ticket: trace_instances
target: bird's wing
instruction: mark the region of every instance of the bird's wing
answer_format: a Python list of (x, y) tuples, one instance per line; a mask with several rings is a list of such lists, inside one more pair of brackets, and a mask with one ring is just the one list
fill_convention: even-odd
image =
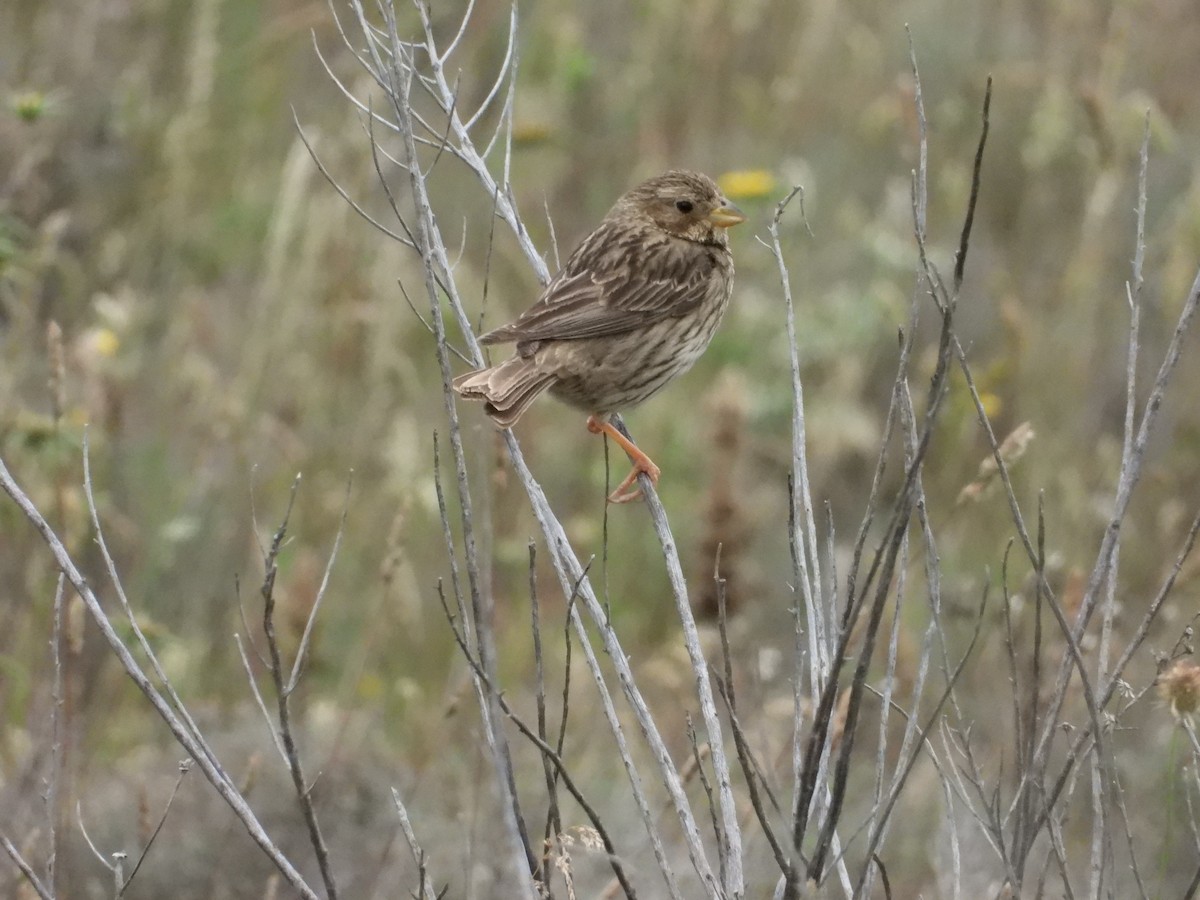
[(482, 343), (494, 343), (593, 338), (628, 333), (666, 318), (683, 316), (701, 305), (714, 287), (711, 276), (719, 264), (717, 256), (690, 246), (682, 248), (691, 259), (682, 258), (677, 247), (661, 246), (649, 249), (600, 230), (583, 243), (543, 293), (542, 298), (516, 320), (481, 337)]

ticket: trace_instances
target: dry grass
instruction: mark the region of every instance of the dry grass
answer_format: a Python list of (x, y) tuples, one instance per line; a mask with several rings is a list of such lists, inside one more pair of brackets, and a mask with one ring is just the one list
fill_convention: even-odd
[[(455, 896), (486, 896), (505, 869), (473, 686), (436, 599), (448, 566), (434, 487), (432, 430), (446, 428), (431, 338), (400, 295), (398, 278), (424, 313), (419, 262), (364, 223), (321, 176), (297, 134), (290, 107), (332, 176), (381, 222), (389, 215), (361, 117), (331, 83), (308, 38), (358, 97), (386, 101), (344, 48), (324, 4), (116, 4), (87, 0), (72, 4), (7, 3), (0, 20), (0, 455), (95, 586), (105, 583), (82, 488), (81, 447), (86, 424), (98, 511), (132, 603), (166, 670), (280, 845), (317, 885), (303, 821), (248, 692), (231, 634), (243, 631), (236, 583), (257, 639), (261, 556), (299, 470), (304, 476), (275, 586), (284, 656), (298, 648), (341, 517), (348, 472), (354, 497), (303, 683), (291, 700), (344, 897), (391, 896), (416, 884), (416, 867), (396, 830), (390, 787), (402, 794), (435, 878)], [(983, 80), (995, 77), (991, 141), (956, 327), (999, 439), (1028, 422), (1036, 433), (1011, 473), (1026, 514), (1045, 498), (1046, 579), (1069, 615), (1081, 600), (1122, 462), (1130, 266), (1140, 143), (1147, 109), (1151, 131), (1138, 398), (1143, 401), (1200, 259), (1199, 21), (1187, 0), (1102, 6), (1065, 2), (996, 8), (948, 2), (563, 4), (545, 0), (522, 5), (511, 180), (525, 223), (554, 268), (547, 208), (563, 254), (631, 181), (671, 165), (764, 172), (741, 187), (761, 237), (773, 205), (792, 183), (803, 183), (811, 238), (793, 213), (780, 224), (796, 298), (813, 496), (832, 510), (838, 572), (844, 575), (879, 448), (916, 263), (909, 184), (919, 141), (903, 23), (912, 26), (930, 121), (929, 253), (948, 272), (969, 190)], [(728, 554), (734, 675), (752, 746), (786, 798), (791, 733), (792, 573), (787, 533), (791, 387), (776, 263), (747, 231), (734, 235), (739, 281), (732, 315), (696, 371), (627, 419), (664, 469), (662, 496), (693, 591), (715, 609), (714, 546)], [(137, 855), (175, 781), (179, 756), (68, 591), (63, 601), (63, 748), (57, 798), (59, 896), (102, 896), (112, 879), (81, 840), (76, 803), (97, 846)], [(691, 754), (682, 715), (696, 703), (657, 540), (640, 508), (603, 511), (603, 450), (574, 414), (547, 401), (519, 429), (528, 460), (605, 599), (677, 764)], [(0, 505), (0, 820), (23, 855), (45, 866), (56, 566), (17, 508)], [(985, 583), (997, 598), (1012, 523), (994, 479), (959, 502), (990, 453), (960, 373), (954, 373), (923, 473), (927, 509), (937, 528), (944, 624), (956, 660)], [(1196, 511), (1199, 359), (1190, 337), (1123, 530), (1113, 632), (1127, 638), (1168, 572)], [(463, 410), (465, 443), (489, 552), (484, 575), (494, 597), (499, 679), (526, 720), (535, 720), (526, 545), (539, 532), (520, 484), (478, 410)], [(1124, 715), (1112, 745), (1149, 894), (1180, 896), (1196, 866), (1181, 759), (1196, 757), (1168, 708), (1148, 698)], [(191, 774), (128, 896), (264, 897), (274, 870), (208, 786)], [(527, 305), (538, 285), (514, 237), (491, 223), (489, 199), (447, 158), (429, 180), (451, 251), (465, 244), (455, 275), (472, 319), (494, 324)], [(982, 771), (1007, 779), (1014, 767), (1004, 638), (1030, 647), (1037, 590), (1030, 566), (1014, 551), (1006, 582), (1015, 599), (1012, 623), (993, 602), (978, 651), (957, 690)], [(650, 897), (661, 888), (636, 815), (621, 802), (625, 780), (575, 648), (569, 758)], [(942, 786), (922, 767), (886, 855), (893, 896), (950, 896)], [(482, 1), (460, 50), (462, 108), (477, 107), (503, 54), (508, 5)], [(1141, 692), (1197, 612), (1195, 560), (1186, 566), (1126, 678)], [(541, 553), (548, 696), (562, 685), (564, 600)], [(587, 843), (559, 841), (551, 854), (585, 896), (604, 890), (612, 871)], [(896, 612), (896, 692), (915, 683), (925, 618), (912, 604)], [(964, 896), (985, 896), (997, 877), (983, 838), (963, 838)], [(913, 349), (914, 393), (934, 374), (937, 334), (927, 321)], [(537, 797), (544, 777), (535, 752), (518, 767), (518, 789)], [(770, 847), (754, 832), (746, 851), (753, 865), (772, 865)], [(17, 870), (0, 868), (0, 893), (17, 893)], [(679, 872), (690, 871), (676, 836), (665, 823)], [(866, 791), (849, 798), (852, 822), (870, 805)], [(1061, 838), (1087, 850), (1087, 822)], [(919, 581), (927, 562), (914, 551), (905, 572)], [(884, 480), (894, 490), (903, 472), (897, 456)], [(1100, 625), (1080, 645), (1094, 661)], [(388, 173), (392, 189), (407, 197), (403, 172)], [(400, 32), (419, 27), (404, 7)]]

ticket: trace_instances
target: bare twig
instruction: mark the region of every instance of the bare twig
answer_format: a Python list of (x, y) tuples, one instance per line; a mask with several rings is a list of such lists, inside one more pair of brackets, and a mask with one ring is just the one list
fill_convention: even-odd
[(345, 496), (342, 512), (332, 548), (315, 598), (309, 612), (299, 646), (296, 652), (291, 672), (285, 687), (285, 693), (289, 695), (295, 691), (307, 659), (314, 626), (328, 588), (331, 575), (345, 531), (346, 521), (350, 506), (350, 499), (353, 480), (353, 471), (347, 477)]
[(242, 822), (253, 839), (270, 858), (290, 885), (306, 900), (317, 900), (316, 894), (279, 848), (275, 845), (224, 770), (201, 742), (191, 726), (177, 715), (172, 707), (149, 679), (115, 630), (96, 597), (59, 539), (29, 498), (13, 479), (6, 465), (0, 459), (0, 486), (18, 506), (46, 543), (60, 570), (83, 600), (89, 614), (126, 672), (166, 724), (176, 739), (196, 762), (206, 777)]
[[(531, 540), (528, 545), (529, 566), (530, 627), (533, 642), (535, 673), (536, 726), (538, 736), (543, 742), (547, 741), (546, 694), (545, 675), (541, 635), (540, 606), (537, 589), (536, 566), (536, 544)], [(556, 771), (543, 754), (543, 773), (546, 785), (547, 799), (547, 809), (543, 837), (543, 847), (540, 863), (539, 876), (548, 893), (550, 878), (547, 871), (552, 837), (562, 833), (563, 829), (558, 801)], [(565, 737), (565, 729), (561, 734), (557, 753), (561, 756), (562, 741)]]
[(269, 547), (264, 562), (264, 579), (260, 591), (263, 601), (263, 628), (268, 650), (271, 674), (275, 690), (279, 724), (278, 733), (292, 780), (329, 900), (336, 900), (337, 890), (328, 851), (311, 796), (311, 788), (304, 776), (302, 764), (291, 726), (289, 692), (284, 680), (283, 665), (275, 631), (274, 614), (275, 603), (274, 588), (277, 572), (277, 559), (287, 532), (287, 527), (301, 480), (299, 473), (293, 481), (286, 511)]
[(393, 787), (392, 792), (393, 799), (401, 825), (402, 831), (415, 861), (418, 865), (420, 871), (419, 875), (420, 895), (418, 900), (436, 900), (436, 895), (426, 870), (424, 853), (417, 840), (410, 818), (397, 789)]
[[(508, 703), (503, 694), (495, 690), (495, 685), (489, 685), (500, 709), (516, 726), (523, 736), (536, 746), (546, 761), (553, 765), (557, 776), (562, 779), (564, 785), (582, 809), (601, 839), (615, 876), (630, 899), (635, 898), (635, 893), (627, 878), (623, 865), (608, 832), (596, 810), (586, 799), (570, 775), (560, 755), (534, 729), (529, 727)], [(465, 659), (480, 680), (487, 682), (488, 676), (463, 636), (453, 625), (454, 615), (446, 604), (444, 594), (439, 592), (443, 610), (451, 625), (452, 633)]]
[(62, 744), (63, 738), (63, 706), (65, 700), (63, 678), (62, 651), (65, 638), (63, 617), (65, 577), (60, 570), (56, 583), (53, 611), (54, 623), (51, 644), (54, 678), (52, 697), (51, 728), (51, 771), (46, 800), (50, 850), (46, 865), (46, 879), (53, 891), (57, 892), (60, 886), (57, 863), (60, 837), (58, 829), (60, 796), (59, 791), (64, 760)]
[[(714, 699), (707, 661), (704, 656), (677, 549), (663, 506), (644, 472), (639, 478), (644, 490), (645, 502), (662, 550), (685, 646), (692, 669), (698, 699), (711, 751), (724, 840), (718, 846), (724, 851), (722, 862), (725, 873), (722, 885), (727, 895), (734, 897), (744, 892), (741, 833), (728, 758), (724, 746), (722, 730)], [(624, 427), (618, 416), (613, 416), (612, 422), (624, 432)]]
[(123, 611), (141, 649), (149, 661), (153, 671), (178, 715), (186, 725), (201, 751), (214, 765), (214, 771), (221, 771), (214, 753), (170, 681), (137, 620), (106, 542), (94, 495), (90, 464), (90, 448), (87, 433), (85, 429), (82, 450), (84, 474), (84, 489), (89, 512), (95, 533), (95, 539), (105, 563), (106, 569)]
[(6, 834), (0, 831), (0, 844), (9, 856), (41, 900), (54, 900), (54, 895), (39, 879), (33, 869), (23, 857)]
[[(418, 252), (423, 264), (431, 319), (435, 332), (437, 357), (441, 371), (444, 401), (455, 468), (472, 614), (476, 625), (475, 639), (483, 669), (488, 675), (485, 686), (495, 683), (495, 652), (490, 622), (490, 597), (485, 598), (481, 590), (470, 495), (460, 429), (451, 386), (452, 381), (436, 272), (439, 268), (450, 285), (450, 266), (440, 239), (434, 240), (437, 229), (424, 180), (419, 170), (411, 109), (409, 102), (413, 70), (411, 60), (397, 35), (394, 14), (388, 6), (384, 10), (393, 63), (388, 72), (391, 97), (405, 143), (412, 195), (417, 214), (415, 234)], [(484, 722), (498, 783), (504, 795), (505, 820), (512, 836), (515, 869), (524, 894), (531, 897), (535, 895), (531, 874), (539, 868), (537, 858), (529, 844), (516, 793), (508, 744), (502, 730), (495, 725), (496, 699), (490, 689), (483, 697)], [(460, 325), (476, 358), (480, 353), (467, 323), (460, 318)], [(450, 121), (458, 122), (452, 100), (448, 105)], [(361, 5), (355, 2), (355, 10), (364, 26), (366, 22)], [(427, 47), (434, 46), (427, 27)], [(435, 60), (432, 49), (428, 55)]]
[(174, 800), (184, 779), (192, 767), (192, 759), (182, 761), (179, 765), (179, 775), (172, 789), (159, 820), (136, 861), (129, 875), (121, 886), (117, 896), (121, 897), (133, 881), (165, 823)]

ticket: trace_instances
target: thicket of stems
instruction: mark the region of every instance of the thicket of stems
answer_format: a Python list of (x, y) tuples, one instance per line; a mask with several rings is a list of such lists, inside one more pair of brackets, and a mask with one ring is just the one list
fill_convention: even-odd
[[(551, 274), (521, 219), (509, 177), (518, 50), (514, 5), (506, 52), (478, 109), (461, 107), (455, 54), (473, 18), (470, 3), (454, 33), (437, 35), (426, 4), (414, 2), (418, 32), (402, 35), (391, 4), (369, 10), (356, 0), (339, 32), (378, 90), (364, 99), (327, 71), (362, 116), (368, 146), (394, 221), (372, 219), (313, 155), (334, 186), (383, 234), (407, 248), (420, 263), (425, 311), (403, 294), (430, 333), (430, 362), (440, 369), (445, 417), (431, 436), (449, 579), (432, 587), (472, 679), (498, 810), (496, 847), (504, 849), (507, 896), (535, 898), (573, 889), (570, 867), (561, 864), (569, 822), (582, 815), (612, 870), (606, 895), (741, 898), (768, 883), (780, 898), (890, 896), (886, 852), (896, 812), (920, 759), (932, 766), (942, 795), (950, 896), (962, 896), (961, 845), (967, 830), (984, 836), (1010, 895), (1112, 896), (1119, 865), (1132, 864), (1134, 890), (1147, 897), (1112, 745), (1122, 716), (1150, 690), (1124, 681), (1200, 532), (1198, 516), (1154, 599), (1125, 639), (1113, 628), (1123, 522), (1144, 472), (1145, 453), (1200, 301), (1200, 273), (1186, 299), (1147, 396), (1137, 392), (1149, 133), (1142, 143), (1132, 269), (1127, 289), (1128, 385), (1121, 463), (1110, 512), (1077, 612), (1068, 612), (1046, 576), (1046, 526), (1041, 503), (1030, 521), (1012, 486), (1006, 441), (993, 431), (955, 324), (959, 304), (986, 300), (961, 295), (981, 181), (986, 175), (991, 83), (984, 90), (971, 190), (951, 271), (946, 277), (928, 252), (926, 116), (915, 51), (912, 56), (920, 160), (912, 175), (914, 280), (871, 489), (844, 573), (833, 572), (832, 517), (819, 524), (808, 470), (805, 410), (788, 253), (779, 228), (800, 188), (780, 200), (763, 242), (779, 267), (781, 319), (791, 344), (792, 434), (789, 522), (795, 630), (791, 748), (783, 773), (773, 771), (755, 753), (756, 710), (739, 702), (719, 564), (720, 648), (714, 659), (705, 651), (665, 507), (645, 476), (640, 484), (661, 552), (695, 689), (690, 757), (671, 757), (667, 720), (652, 708), (585, 561), (573, 545), (511, 431), (502, 433), (505, 452), (541, 532), (529, 551), (531, 626), (537, 676), (535, 722), (525, 720), (501, 683), (478, 492), (451, 383), (456, 360), (482, 365), (472, 311), (460, 291), (429, 174), (439, 165), (464, 168), (541, 283)], [(252, 697), (266, 720), (271, 743), (290, 775), (320, 883), (312, 884), (264, 828), (160, 665), (105, 543), (88, 466), (85, 492), (109, 582), (133, 638), (127, 640), (44, 517), (0, 459), (0, 485), (41, 535), (61, 574), (60, 589), (77, 593), (117, 659), (182, 747), (190, 762), (208, 780), (299, 897), (338, 896), (337, 864), (326, 843), (289, 709), (328, 582), (328, 568), (294, 660), (285, 661), (275, 636), (273, 587), (291, 506), (262, 556), (264, 577), (258, 592), (266, 649), (236, 635)], [(925, 504), (925, 463), (955, 371), (962, 376), (988, 443), (1015, 537), (1001, 564), (999, 598), (982, 591), (966, 642), (949, 635), (942, 604), (937, 515)], [(996, 774), (977, 756), (971, 724), (1001, 709), (975, 710), (955, 689), (970, 663), (989, 603), (1002, 605), (1014, 741), (1008, 773)], [(626, 774), (623, 798), (645, 833), (620, 833), (605, 822), (587, 779), (569, 754), (571, 691), (595, 690), (611, 747)], [(563, 600), (565, 657), (583, 659), (591, 686), (564, 684), (559, 699), (552, 699), (543, 659), (547, 634), (536, 575), (537, 558), (550, 561)], [(418, 874), (410, 890), (426, 900), (452, 879), (446, 855), (421, 844), (422, 827), (393, 788), (398, 823)], [(1034, 573), (1034, 643), (1016, 638), (1010, 575), (1016, 553)], [(914, 678), (896, 679), (902, 611), (915, 609), (923, 624)], [(919, 323), (936, 323), (936, 358), (930, 377), (913, 377), (912, 362)], [(40, 874), (5, 833), (1, 844), (40, 898), (54, 897), (53, 876)], [(123, 894), (154, 838), (131, 867), (93, 848)], [(1086, 859), (1078, 858), (1064, 836), (1068, 815), (1089, 822)], [(746, 849), (765, 842), (776, 870), (767, 880)], [(628, 855), (644, 839), (656, 870), (628, 865)], [(1097, 612), (1101, 622), (1097, 653), (1082, 649)], [(530, 766), (541, 773), (539, 792), (516, 775)], [(270, 673), (267, 698), (253, 673)], [(1191, 729), (1192, 765), (1200, 761)], [(883, 477), (899, 461), (900, 478)], [(782, 800), (779, 778), (791, 780)]]

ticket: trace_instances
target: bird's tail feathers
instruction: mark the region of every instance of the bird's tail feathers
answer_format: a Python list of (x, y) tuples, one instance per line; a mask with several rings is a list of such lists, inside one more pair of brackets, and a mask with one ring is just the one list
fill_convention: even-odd
[(453, 383), (453, 388), (466, 399), (485, 400), (485, 411), (499, 427), (508, 428), (514, 424), (537, 396), (549, 387), (555, 380), (554, 376), (539, 370), (533, 360), (517, 356), (493, 367), (469, 372), (456, 378)]

